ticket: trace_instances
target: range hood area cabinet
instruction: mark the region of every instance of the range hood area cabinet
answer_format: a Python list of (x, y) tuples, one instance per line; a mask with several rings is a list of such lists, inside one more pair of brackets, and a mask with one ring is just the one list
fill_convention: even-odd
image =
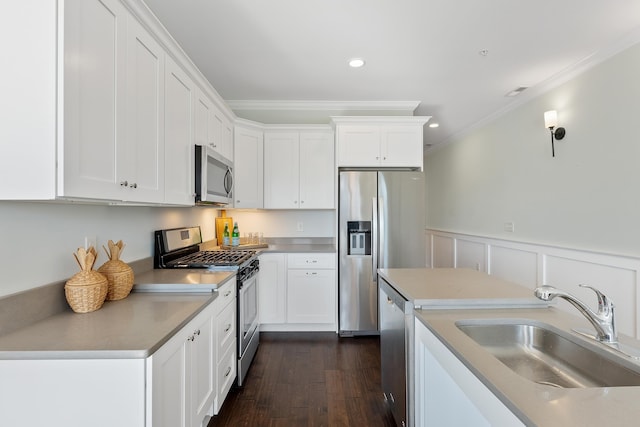
[(333, 132), (329, 126), (316, 126), (297, 129), (272, 129), (266, 128), (264, 134), (264, 209), (333, 209), (335, 205), (335, 174), (334, 137)]
[(423, 128), (430, 118), (429, 116), (394, 116), (390, 117), (352, 116), (346, 116), (342, 117), (334, 116), (331, 121), (336, 130), (337, 160), (338, 167), (358, 167), (423, 169)]
[[(105, 202), (193, 205), (193, 156), (196, 89), (200, 86), (214, 100), (216, 94), (141, 0), (65, 0), (57, 2), (44, 2), (36, 15), (25, 2), (12, 2), (4, 12), (14, 17), (8, 29), (13, 36), (11, 51), (21, 58), (21, 66), (7, 76), (15, 87), (3, 96), (3, 110), (11, 113), (3, 131), (4, 144), (0, 147), (0, 166), (12, 179), (0, 183), (0, 200), (85, 200)], [(20, 40), (30, 40), (29, 55), (17, 54), (26, 47)], [(224, 124), (220, 134), (232, 131), (230, 123)]]

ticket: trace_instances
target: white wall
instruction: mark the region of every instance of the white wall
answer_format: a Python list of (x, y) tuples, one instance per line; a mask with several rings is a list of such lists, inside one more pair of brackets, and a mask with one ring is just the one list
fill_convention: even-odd
[(167, 208), (104, 206), (73, 204), (14, 202), (0, 202), (0, 235), (2, 239), (0, 246), (0, 296), (6, 295), (68, 278), (79, 270), (72, 254), (77, 248), (83, 246), (85, 236), (96, 236), (99, 255), (96, 268), (107, 260), (102, 246), (110, 239), (116, 241), (122, 239), (126, 246), (121, 258), (126, 262), (153, 256), (153, 230), (184, 226), (201, 225), (204, 240), (214, 239), (215, 231), (214, 219), (217, 211), (209, 208)]
[[(640, 45), (635, 45), (550, 91), (510, 112), (491, 123), (443, 147), (428, 152), (426, 158), (428, 207), (427, 212), (427, 228), (525, 242), (539, 243), (630, 256), (640, 256), (640, 200), (638, 188), (640, 181)], [(560, 125), (567, 129), (565, 140), (556, 142), (556, 157), (552, 159), (549, 131), (544, 128), (543, 112), (552, 109), (558, 110)], [(504, 232), (504, 222), (514, 222), (515, 233)]]
[[(293, 238), (312, 238), (316, 237), (331, 238), (335, 236), (335, 210), (227, 210), (226, 215), (232, 217), (238, 224), (241, 236), (249, 232), (263, 232), (266, 238), (282, 237)], [(301, 223), (303, 231), (298, 231), (298, 224)]]

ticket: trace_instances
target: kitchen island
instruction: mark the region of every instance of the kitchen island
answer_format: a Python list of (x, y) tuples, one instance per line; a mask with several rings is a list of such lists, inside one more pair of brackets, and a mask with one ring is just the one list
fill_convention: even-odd
[[(380, 270), (380, 276), (408, 300), (414, 302), (412, 334), (414, 338), (408, 371), (414, 376), (410, 385), (412, 397), (411, 416), (414, 425), (530, 425), (551, 426), (582, 425), (635, 425), (640, 417), (640, 409), (635, 403), (640, 397), (640, 386), (560, 388), (549, 384), (536, 383), (516, 373), (459, 329), (458, 324), (491, 323), (532, 323), (572, 334), (572, 339), (586, 341), (586, 345), (595, 345), (604, 354), (610, 353), (613, 358), (624, 357), (623, 363), (640, 370), (639, 363), (597, 342), (592, 342), (570, 331), (574, 328), (589, 328), (590, 324), (584, 317), (541, 305), (526, 306), (534, 291), (478, 272), (460, 269), (423, 269), (395, 270)], [(640, 349), (640, 341), (627, 337), (620, 337), (620, 342)]]

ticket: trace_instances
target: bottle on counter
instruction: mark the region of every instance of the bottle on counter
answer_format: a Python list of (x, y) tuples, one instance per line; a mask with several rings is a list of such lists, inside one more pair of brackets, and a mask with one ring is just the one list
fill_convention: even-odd
[(232, 233), (231, 245), (234, 246), (239, 246), (240, 242), (240, 237), (239, 230), (237, 222), (236, 223), (235, 221), (234, 226)]
[(228, 224), (225, 223), (223, 235), (223, 245), (225, 246), (229, 246), (230, 242), (230, 236)]

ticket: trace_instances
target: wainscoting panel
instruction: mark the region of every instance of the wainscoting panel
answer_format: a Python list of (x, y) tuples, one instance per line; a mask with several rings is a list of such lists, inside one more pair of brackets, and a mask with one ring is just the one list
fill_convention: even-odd
[(537, 272), (538, 273), (537, 265), (538, 253), (513, 247), (494, 245), (488, 245), (489, 256), (489, 273), (510, 281), (529, 287), (533, 289), (538, 282)]
[(466, 268), (486, 272), (487, 270), (487, 246), (480, 242), (458, 238), (456, 241), (456, 268)]
[[(598, 289), (614, 302), (615, 306), (618, 332), (633, 336), (637, 335), (636, 303), (637, 271), (598, 263), (547, 255), (545, 259), (545, 284), (556, 287), (571, 293), (594, 309), (597, 307), (597, 296), (592, 290), (579, 287), (579, 284), (587, 284)], [(576, 309), (567, 302), (558, 298), (557, 307), (569, 312), (575, 312)]]
[[(469, 268), (483, 271), (501, 278), (527, 287), (533, 290), (536, 286), (551, 285), (575, 295), (595, 310), (598, 305), (594, 291), (578, 287), (582, 283), (598, 288), (615, 303), (617, 326), (620, 333), (640, 338), (640, 321), (639, 317), (640, 301), (640, 259), (573, 249), (510, 241), (471, 235), (446, 232), (428, 229), (426, 233), (431, 259), (427, 259), (427, 266), (440, 267)], [(579, 316), (575, 307), (560, 298), (556, 306), (560, 309)], [(589, 326), (585, 320), (585, 328)]]
[(455, 267), (455, 238), (448, 236), (439, 236), (439, 235), (432, 238), (428, 245), (432, 247), (431, 251), (432, 255), (431, 265), (435, 268), (448, 268)]

